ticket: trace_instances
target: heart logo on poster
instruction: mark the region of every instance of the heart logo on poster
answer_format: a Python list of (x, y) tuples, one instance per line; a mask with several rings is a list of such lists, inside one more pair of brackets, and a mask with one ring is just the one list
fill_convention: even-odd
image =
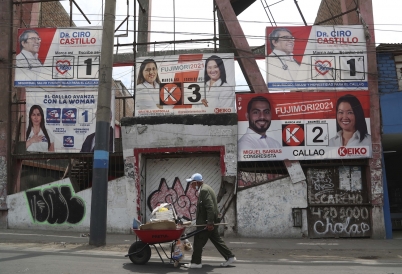
[(315, 64), (315, 70), (322, 75), (324, 75), (328, 73), (329, 71), (333, 70), (331, 62), (326, 60), (327, 61), (316, 61)]
[(60, 74), (64, 74), (68, 71), (71, 70), (71, 66), (70, 61), (66, 60), (58, 60), (56, 63), (56, 69)]

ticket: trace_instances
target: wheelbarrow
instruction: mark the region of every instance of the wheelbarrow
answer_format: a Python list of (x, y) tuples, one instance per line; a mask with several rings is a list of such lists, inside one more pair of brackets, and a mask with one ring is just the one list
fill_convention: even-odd
[[(136, 240), (130, 247), (128, 253), (125, 257), (129, 257), (131, 261), (135, 264), (141, 265), (146, 264), (149, 260), (151, 256), (151, 246), (154, 247), (162, 262), (165, 263), (159, 250), (160, 249), (164, 254), (169, 261), (169, 263), (174, 263), (176, 267), (178, 264), (178, 260), (174, 259), (172, 255), (174, 251), (175, 246), (178, 240), (184, 240), (189, 238), (207, 229), (206, 228), (194, 231), (187, 234), (183, 235), (183, 233), (186, 227), (178, 227), (175, 229), (163, 229), (149, 230), (133, 229), (133, 231), (136, 235)], [(165, 243), (170, 243), (171, 248), (170, 249), (170, 255), (167, 254), (164, 247), (160, 244)]]
[[(171, 218), (175, 221), (167, 222), (162, 222), (150, 223), (143, 225), (136, 219), (133, 220), (133, 227), (132, 231), (136, 234), (136, 240), (130, 247), (128, 253), (125, 257), (129, 257), (132, 262), (139, 265), (146, 264), (149, 260), (151, 256), (151, 246), (154, 247), (160, 259), (164, 263), (160, 250), (162, 251), (167, 259), (176, 266), (178, 266), (178, 260), (173, 257), (174, 249), (179, 240), (183, 241), (203, 231), (207, 230), (206, 225), (192, 225), (192, 227), (203, 227), (202, 229), (198, 229), (187, 234), (183, 234), (186, 228), (190, 227), (191, 221), (184, 222), (178, 218), (176, 213), (172, 205), (167, 203), (160, 206), (171, 206), (172, 214)], [(163, 243), (170, 243), (170, 255), (167, 254), (165, 249), (161, 244)], [(217, 225), (224, 225), (224, 223), (214, 224)]]

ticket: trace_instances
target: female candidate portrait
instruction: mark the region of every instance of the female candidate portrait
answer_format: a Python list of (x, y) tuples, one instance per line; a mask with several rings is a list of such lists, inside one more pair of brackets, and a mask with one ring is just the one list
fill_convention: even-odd
[(140, 110), (149, 109), (161, 108), (159, 100), (159, 93), (160, 81), (158, 73), (158, 68), (156, 62), (152, 59), (145, 59), (141, 64), (139, 69), (136, 86), (136, 108)]
[(329, 141), (329, 146), (339, 147), (344, 146), (371, 146), (371, 137), (368, 133), (367, 125), (365, 120), (364, 113), (362, 106), (358, 98), (351, 94), (347, 94), (339, 98), (337, 102), (336, 109), (337, 132), (335, 137), (331, 138)]
[(28, 119), (29, 120), (27, 129), (26, 134), (26, 150), (34, 152), (50, 152), (54, 151), (54, 138), (51, 132), (48, 132), (45, 127), (45, 122), (43, 109), (38, 105), (33, 105), (30, 109)]
[(137, 79), (137, 88), (159, 88), (160, 84), (160, 78), (159, 80), (158, 70), (156, 62), (152, 59), (145, 59), (142, 63), (139, 69), (139, 71)]
[(221, 57), (213, 55), (206, 59), (205, 63), (204, 74), (205, 91), (206, 99), (203, 99), (202, 102), (206, 107), (221, 108), (235, 108), (235, 94), (234, 87), (230, 86), (227, 82), (227, 78), (225, 67)]

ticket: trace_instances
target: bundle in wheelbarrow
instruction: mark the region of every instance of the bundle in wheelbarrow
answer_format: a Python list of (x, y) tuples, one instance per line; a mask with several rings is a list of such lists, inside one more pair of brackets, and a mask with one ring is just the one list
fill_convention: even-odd
[[(161, 255), (160, 250), (162, 251), (168, 260), (178, 266), (178, 263), (183, 256), (183, 251), (181, 248), (189, 245), (188, 239), (203, 230), (193, 232), (183, 236), (185, 230), (192, 222), (186, 222), (184, 223), (177, 219), (177, 217), (173, 207), (169, 204), (162, 204), (160, 207), (168, 208), (169, 210), (153, 211), (151, 220), (152, 221), (146, 224), (139, 224), (138, 220), (134, 220), (133, 225), (133, 231), (136, 235), (136, 240), (130, 247), (127, 255), (134, 264), (146, 264), (149, 260), (151, 256), (151, 246), (153, 246), (163, 263), (165, 263)], [(166, 253), (165, 249), (161, 244), (170, 242), (170, 256)], [(155, 214), (158, 212), (165, 212), (165, 214)], [(161, 219), (162, 216), (168, 219)]]

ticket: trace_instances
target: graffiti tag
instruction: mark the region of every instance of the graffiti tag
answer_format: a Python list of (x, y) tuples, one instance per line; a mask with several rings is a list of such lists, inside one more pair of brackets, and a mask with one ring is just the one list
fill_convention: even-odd
[(34, 221), (42, 223), (47, 221), (50, 224), (64, 224), (62, 223), (77, 224), (82, 220), (85, 214), (85, 204), (84, 200), (77, 196), (73, 197), (74, 190), (73, 192), (69, 186), (54, 186), (49, 188), (30, 190), (25, 192), (32, 217)]
[(336, 223), (332, 224), (329, 219), (329, 218), (326, 219), (326, 223), (325, 223), (321, 221), (316, 221), (313, 228), (315, 233), (321, 235), (329, 233), (330, 234), (338, 234), (345, 233), (350, 236), (356, 235), (363, 234), (369, 231), (370, 231), (370, 226), (366, 223), (362, 222), (359, 224), (353, 224), (349, 226), (350, 218), (348, 217), (344, 223)]
[(151, 211), (159, 205), (163, 203), (170, 203), (174, 208), (178, 216), (182, 218), (187, 220), (191, 220), (195, 217), (196, 211), (197, 195), (194, 189), (189, 188), (189, 184), (188, 183), (185, 191), (178, 177), (176, 177), (171, 188), (167, 185), (166, 181), (163, 177), (157, 190), (151, 193), (148, 198), (148, 206)]

